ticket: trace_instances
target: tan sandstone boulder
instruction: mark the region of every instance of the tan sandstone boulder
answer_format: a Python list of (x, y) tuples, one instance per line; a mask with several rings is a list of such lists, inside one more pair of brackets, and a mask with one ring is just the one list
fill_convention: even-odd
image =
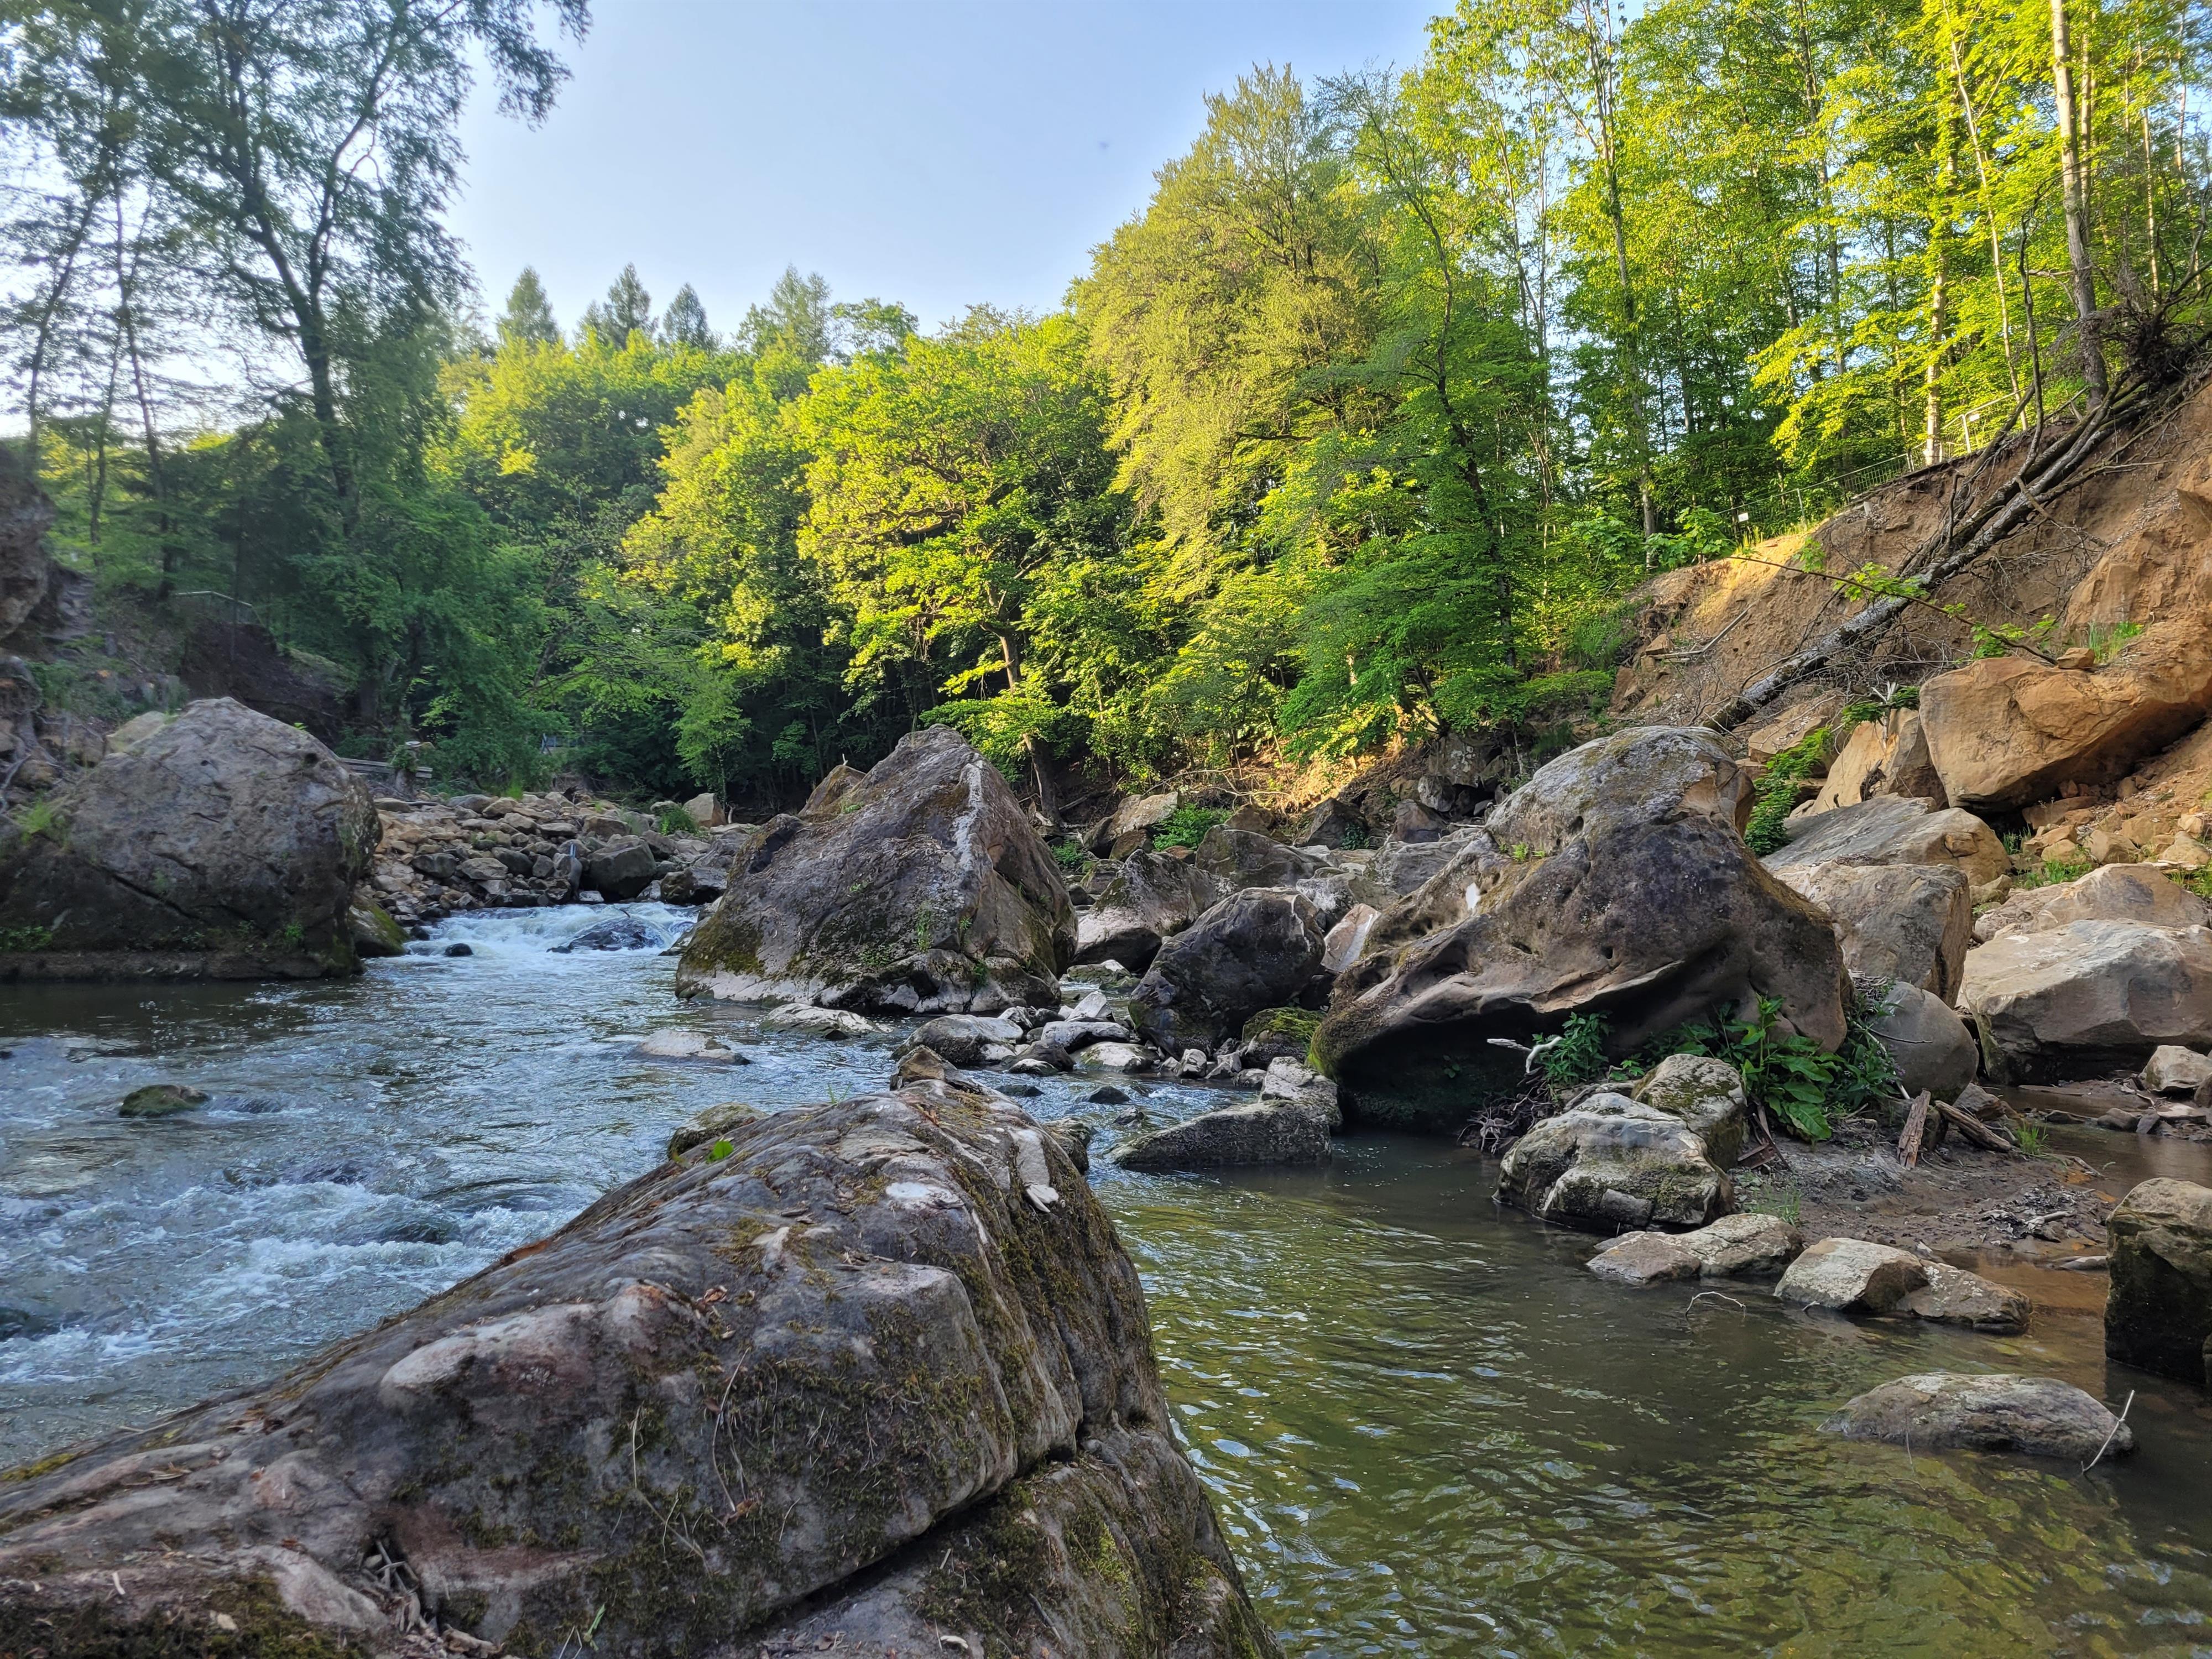
[(2040, 932), (2081, 921), (2128, 921), (2167, 929), (2212, 925), (2212, 907), (2151, 865), (2106, 865), (2074, 881), (2032, 889), (2016, 890), (2004, 901), (1974, 921), (1973, 937), (1984, 942), (2004, 934)]
[(2060, 668), (2015, 655), (1983, 659), (1929, 679), (1922, 686), (1921, 708), (1934, 764), (1951, 799), (1962, 806), (2001, 810), (2042, 799), (2067, 782), (2106, 782), (2202, 721), (2212, 707), (2212, 635), (2201, 615), (2186, 615), (2154, 624), (2110, 663), (2087, 669)]
[(2136, 1069), (2163, 1043), (2202, 1048), (2212, 1042), (2212, 931), (2203, 927), (2167, 929), (2122, 921), (2075, 921), (2040, 932), (2004, 934), (1969, 953), (1959, 1006), (1979, 1030), (1984, 1072), (1999, 1084), (2089, 1075), (2117, 1066)]

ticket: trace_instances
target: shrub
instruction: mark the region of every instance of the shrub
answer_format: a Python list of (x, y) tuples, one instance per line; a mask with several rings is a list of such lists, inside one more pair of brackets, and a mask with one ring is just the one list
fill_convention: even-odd
[(659, 815), (657, 828), (662, 835), (696, 834), (702, 829), (696, 819), (684, 808), (679, 806), (666, 808)]
[(1610, 1024), (1602, 1015), (1580, 1013), (1570, 1016), (1559, 1035), (1540, 1045), (1536, 1062), (1556, 1092), (1607, 1077), (1611, 1066), (1605, 1050)]
[(1785, 823), (1796, 804), (1798, 786), (1814, 767), (1833, 756), (1832, 728), (1823, 725), (1771, 760), (1756, 787), (1756, 802), (1745, 831), (1747, 844), (1760, 858), (1779, 849), (1787, 841)]
[(1180, 807), (1156, 827), (1152, 843), (1154, 850), (1164, 850), (1173, 846), (1196, 847), (1213, 827), (1224, 820), (1229, 814), (1221, 810), (1187, 805)]

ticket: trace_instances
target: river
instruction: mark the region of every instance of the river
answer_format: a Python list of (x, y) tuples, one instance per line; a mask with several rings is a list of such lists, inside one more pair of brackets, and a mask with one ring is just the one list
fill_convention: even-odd
[[(2105, 1365), (2096, 1278), (2022, 1269), (2007, 1274), (2039, 1299), (2035, 1327), (2020, 1339), (1792, 1315), (1753, 1285), (1717, 1297), (1604, 1285), (1581, 1270), (1592, 1243), (1493, 1206), (1494, 1164), (1432, 1142), (1359, 1137), (1324, 1172), (1139, 1177), (1094, 1161), (1094, 1181), (1145, 1277), (1165, 1386), (1262, 1611), (1291, 1655), (2212, 1655), (2212, 1407), (2197, 1391)], [(356, 981), (303, 985), (8, 988), (0, 1002), (0, 1466), (267, 1376), (540, 1236), (658, 1158), (670, 1128), (700, 1107), (729, 1099), (778, 1108), (878, 1085), (890, 1070), (892, 1034), (843, 1043), (749, 1030), (742, 1011), (682, 1007), (659, 951), (559, 955), (550, 950), (605, 913), (568, 908), (462, 917)], [(1816, 1425), (1851, 1394), (1901, 1374), (1944, 1368), (2053, 1373), (2131, 1408), (2142, 1451), (2083, 1474), (2070, 1465), (1842, 1444)], [(706, 1019), (729, 1029), (753, 1064), (719, 1068), (633, 1058), (646, 1031)], [(2078, 1132), (2084, 1153), (2212, 1179), (2206, 1151)], [(152, 1122), (118, 1120), (114, 1103), (146, 1082), (189, 1083), (213, 1096), (198, 1111)], [(1069, 1114), (1099, 1078), (1047, 1080), (1038, 1115)], [(1181, 1115), (1218, 1099), (1197, 1088), (1151, 1085), (1150, 1109)], [(642, 904), (629, 914), (671, 937), (687, 915)]]

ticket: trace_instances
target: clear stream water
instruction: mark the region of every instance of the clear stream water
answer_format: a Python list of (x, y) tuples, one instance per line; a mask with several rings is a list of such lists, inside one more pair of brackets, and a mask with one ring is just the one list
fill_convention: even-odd
[[(2105, 1365), (2097, 1278), (2024, 1269), (2008, 1274), (2039, 1298), (2036, 1327), (2018, 1340), (1790, 1315), (1753, 1286), (1692, 1304), (1686, 1287), (1626, 1291), (1581, 1271), (1592, 1243), (1493, 1207), (1494, 1164), (1430, 1141), (1353, 1139), (1327, 1171), (1146, 1178), (1094, 1163), (1094, 1177), (1145, 1277), (1166, 1387), (1262, 1610), (1292, 1655), (2212, 1655), (2212, 1406), (2196, 1391)], [(678, 1006), (659, 953), (550, 954), (605, 911), (564, 909), (454, 918), (429, 943), (348, 983), (244, 987), (10, 988), (1, 993), (0, 1466), (276, 1372), (328, 1340), (400, 1310), (550, 1228), (658, 1158), (669, 1129), (699, 1107), (730, 1098), (786, 1106), (880, 1084), (894, 1036), (840, 1043), (776, 1034), (739, 1042), (755, 1063), (732, 1069), (638, 1060), (629, 1051), (652, 1028), (744, 1016)], [(2047, 1371), (2132, 1407), (2142, 1451), (2084, 1476), (2072, 1466), (1842, 1444), (1816, 1432), (1826, 1412), (1878, 1381), (1942, 1367)], [(197, 1113), (149, 1123), (114, 1116), (122, 1094), (151, 1081), (189, 1082), (215, 1097)], [(1074, 1112), (1096, 1078), (1048, 1082), (1039, 1115)], [(2204, 1147), (2156, 1147), (2161, 1173), (2212, 1176)], [(2140, 1157), (2131, 1138), (2083, 1134), (2075, 1147), (2100, 1163)], [(1211, 1103), (1205, 1091), (1160, 1085), (1147, 1104), (1173, 1115)], [(684, 914), (643, 904), (629, 913), (672, 936)]]

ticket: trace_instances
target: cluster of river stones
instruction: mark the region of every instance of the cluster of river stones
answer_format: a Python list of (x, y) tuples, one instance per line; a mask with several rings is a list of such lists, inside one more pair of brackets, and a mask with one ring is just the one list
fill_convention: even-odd
[[(2019, 981), (1974, 1004), (1973, 914), (1958, 915), (1987, 825), (1924, 802), (1875, 799), (1808, 819), (1784, 853), (1763, 862), (1744, 843), (1750, 779), (1711, 733), (1642, 727), (1563, 755), (1474, 823), (1367, 853), (1286, 845), (1228, 824), (1182, 853), (1137, 848), (1098, 872), (1079, 913), (1061, 866), (999, 773), (950, 730), (917, 732), (871, 772), (839, 768), (799, 810), (730, 836), (675, 974), (680, 994), (768, 1005), (775, 1024), (836, 1036), (889, 1018), (917, 1020), (884, 1091), (773, 1115), (736, 1110), (678, 1132), (667, 1161), (459, 1287), (270, 1382), (12, 1473), (0, 1486), (0, 1645), (60, 1655), (201, 1641), (232, 1650), (766, 1652), (1243, 1655), (1273, 1651), (1167, 1417), (1137, 1275), (1089, 1186), (1086, 1126), (1038, 1124), (1017, 1103), (1038, 1074), (1170, 1075), (1236, 1091), (1219, 1109), (1121, 1137), (1111, 1155), (1149, 1170), (1320, 1161), (1337, 1133), (1364, 1124), (1454, 1131), (1486, 1095), (1525, 1090), (1528, 1048), (1577, 1011), (1602, 1012), (1623, 1054), (1692, 1019), (1766, 999), (1790, 1030), (1835, 1047), (1859, 976), (1887, 988), (1880, 1032), (1911, 1088), (1955, 1099), (1983, 1064), (2028, 1068), (2212, 1039), (2212, 1015), (2188, 1028), (2186, 975), (2157, 997), (2113, 991), (2089, 1042)], [(195, 704), (67, 787), (46, 832), (0, 846), (0, 925), (39, 940), (4, 959), (31, 974), (288, 971), (343, 964), (381, 825), (369, 800), (313, 740), (230, 704)], [(2029, 1316), (2017, 1294), (1938, 1261), (1738, 1211), (1732, 1169), (1747, 1134), (1744, 1080), (1720, 1062), (1682, 1055), (1540, 1119), (1501, 1159), (1498, 1196), (1542, 1218), (1607, 1237), (1590, 1271), (1634, 1285), (1768, 1278), (1784, 1304), (2007, 1332)], [(2136, 1188), (2112, 1217), (2108, 1346), (2127, 1362), (2203, 1382), (2212, 1327), (2212, 1190), (2162, 1180)], [(1848, 1404), (1829, 1426), (1846, 1435), (2100, 1458), (2129, 1449), (2131, 1434), (2094, 1399), (2047, 1378), (1936, 1375), (1902, 1378)], [(570, 822), (543, 800), (465, 808), (532, 859)], [(743, 1056), (707, 1028), (655, 1038), (668, 1058), (729, 1063)]]

